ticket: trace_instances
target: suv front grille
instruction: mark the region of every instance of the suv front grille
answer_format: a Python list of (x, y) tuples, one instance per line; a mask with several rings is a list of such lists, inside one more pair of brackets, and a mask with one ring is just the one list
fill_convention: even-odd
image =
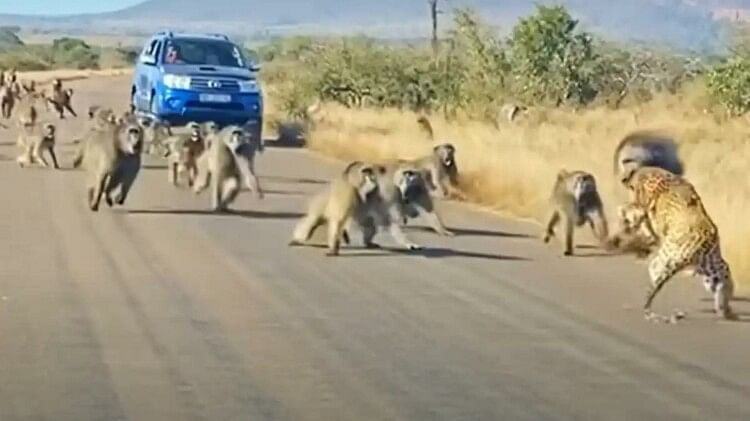
[[(239, 84), (237, 80), (216, 78), (196, 77), (191, 77), (191, 88), (196, 90), (216, 92), (239, 92)], [(212, 83), (217, 82), (221, 85), (218, 87), (208, 86)]]

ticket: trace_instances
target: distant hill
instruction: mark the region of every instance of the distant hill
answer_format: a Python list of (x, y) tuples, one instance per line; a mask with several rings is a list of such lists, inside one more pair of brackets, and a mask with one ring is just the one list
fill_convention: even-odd
[[(49, 30), (57, 29), (94, 31), (99, 33), (120, 31), (147, 33), (157, 29), (209, 30), (247, 35), (298, 33), (363, 33), (374, 36), (411, 38), (426, 35), (428, 31), (427, 0), (148, 0), (136, 5), (113, 13), (58, 17), (39, 17), (0, 15), (0, 24), (13, 24)], [(553, 2), (567, 5), (586, 27), (620, 39), (664, 43), (687, 48), (704, 48), (717, 45), (722, 30), (717, 18), (741, 17), (750, 10), (750, 0), (557, 0)], [(485, 19), (508, 29), (515, 20), (533, 10), (535, 3), (551, 3), (546, 0), (440, 0), (441, 8), (447, 12), (457, 7), (469, 6), (480, 12)]]

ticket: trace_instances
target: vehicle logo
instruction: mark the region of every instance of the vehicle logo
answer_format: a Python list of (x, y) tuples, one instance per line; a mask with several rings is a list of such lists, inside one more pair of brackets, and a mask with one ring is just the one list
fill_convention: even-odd
[(222, 86), (221, 82), (214, 80), (209, 80), (207, 84), (208, 87), (213, 89), (217, 89), (222, 87)]

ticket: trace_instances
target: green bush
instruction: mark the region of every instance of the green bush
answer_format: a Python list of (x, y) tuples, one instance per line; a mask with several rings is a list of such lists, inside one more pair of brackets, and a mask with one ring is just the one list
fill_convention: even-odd
[(578, 30), (578, 22), (562, 7), (539, 6), (534, 14), (520, 20), (507, 37), (501, 37), (496, 29), (484, 24), (471, 9), (458, 9), (453, 16), (453, 28), (441, 42), (436, 55), (428, 45), (404, 45), (388, 44), (362, 37), (333, 40), (301, 37), (273, 41), (257, 50), (267, 63), (262, 75), (267, 84), (281, 84), (283, 108), (295, 115), (302, 113), (302, 105), (316, 97), (351, 107), (367, 106), (403, 108), (427, 112), (439, 111), (450, 117), (460, 112), (478, 118), (495, 119), (501, 106), (508, 102), (546, 106), (579, 106), (606, 104), (617, 107), (627, 101), (648, 101), (658, 92), (673, 92), (703, 72), (702, 63), (669, 53), (624, 47), (596, 40), (591, 34)]
[(707, 85), (711, 96), (723, 106), (731, 115), (740, 115), (750, 111), (750, 60), (741, 57), (737, 57), (713, 68), (707, 75)]
[(95, 69), (99, 67), (99, 62), (100, 54), (82, 40), (78, 39), (64, 37), (66, 38), (54, 39), (52, 46), (52, 59), (56, 66), (61, 67), (65, 67), (79, 69)]

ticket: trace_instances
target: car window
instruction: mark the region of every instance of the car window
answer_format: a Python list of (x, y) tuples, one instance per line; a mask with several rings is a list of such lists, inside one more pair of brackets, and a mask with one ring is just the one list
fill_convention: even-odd
[(215, 40), (191, 39), (172, 39), (167, 41), (163, 53), (163, 63), (170, 64), (213, 65), (219, 66), (238, 67), (246, 67), (246, 60), (241, 50), (235, 45), (230, 42)]
[(156, 48), (157, 44), (158, 46), (158, 40), (152, 40), (146, 47), (144, 50), (143, 55), (146, 56), (154, 57), (155, 56)]

